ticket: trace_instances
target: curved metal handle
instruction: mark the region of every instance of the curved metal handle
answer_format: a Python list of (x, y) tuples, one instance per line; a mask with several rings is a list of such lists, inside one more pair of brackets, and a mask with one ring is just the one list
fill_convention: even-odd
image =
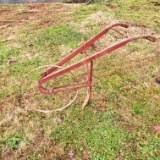
[(152, 36), (144, 36), (144, 38), (152, 42), (155, 42), (156, 40), (156, 38)]

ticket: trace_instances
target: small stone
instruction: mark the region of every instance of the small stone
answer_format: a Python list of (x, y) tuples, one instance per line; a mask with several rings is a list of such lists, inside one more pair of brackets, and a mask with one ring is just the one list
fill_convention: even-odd
[(68, 153), (68, 156), (71, 158), (73, 158), (75, 154), (76, 153), (72, 150), (71, 149)]
[(160, 84), (160, 77), (157, 77), (159, 78), (155, 78), (157, 79), (155, 80), (157, 84)]

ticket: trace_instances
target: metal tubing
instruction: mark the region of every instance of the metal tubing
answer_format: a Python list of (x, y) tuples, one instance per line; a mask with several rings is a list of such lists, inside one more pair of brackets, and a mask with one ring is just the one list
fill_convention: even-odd
[[(56, 65), (61, 66), (65, 63), (67, 62), (74, 57), (79, 53), (83, 51), (85, 49), (86, 49), (97, 40), (105, 34), (111, 29), (116, 26), (120, 26), (126, 28), (129, 26), (128, 24), (124, 23), (115, 23), (113, 24), (112, 24), (108, 26), (96, 35), (86, 42), (79, 47), (74, 51), (67, 56), (56, 64)], [(57, 69), (57, 67), (53, 67), (49, 69), (40, 75), (42, 76), (40, 77), (44, 77), (51, 73), (55, 70)]]
[[(94, 63), (93, 62), (94, 60), (103, 56), (104, 55), (109, 53), (121, 47), (134, 40), (141, 39), (146, 39), (152, 41), (152, 42), (155, 41), (155, 38), (150, 36), (135, 36), (133, 37), (127, 38), (104, 49), (92, 55), (69, 66), (59, 70), (52, 74), (44, 77), (42, 76), (39, 81), (38, 83), (38, 87), (41, 92), (44, 93), (49, 94), (58, 92), (62, 92), (66, 89), (62, 90), (57, 91), (53, 89), (55, 88), (45, 88), (41, 85), (44, 83), (52, 79), (57, 78), (57, 77), (62, 75), (75, 69), (90, 62)], [(84, 87), (91, 86), (91, 83), (90, 83), (86, 86), (72, 87), (68, 89), (65, 90), (72, 90)], [(74, 55), (78, 53), (77, 50), (71, 54), (67, 59), (67, 57), (65, 58), (66, 62)], [(54, 67), (50, 69), (48, 73), (49, 73), (54, 70)], [(88, 48), (88, 44), (92, 44), (91, 42), (87, 42), (87, 46)], [(62, 61), (56, 64), (58, 65), (62, 64)], [(96, 38), (99, 38), (101, 36), (96, 36)], [(94, 39), (92, 39), (92, 42), (96, 40)], [(107, 28), (111, 28), (112, 25), (109, 25), (111, 26)], [(85, 45), (83, 45), (81, 46), (85, 47)], [(65, 63), (63, 60), (63, 64)], [(100, 33), (102, 34), (101, 31)], [(86, 48), (82, 48), (84, 49)], [(80, 48), (79, 50), (81, 50)], [(44, 73), (46, 73), (45, 71)]]

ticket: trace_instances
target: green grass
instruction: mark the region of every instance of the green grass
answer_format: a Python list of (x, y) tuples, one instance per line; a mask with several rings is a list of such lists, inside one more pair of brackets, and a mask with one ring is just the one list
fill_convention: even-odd
[[(97, 113), (95, 116), (93, 112), (88, 112), (86, 111), (82, 112), (82, 115), (77, 115), (78, 117), (79, 118), (75, 117), (75, 119), (71, 121), (68, 119), (65, 123), (65, 124), (58, 127), (56, 129), (51, 135), (56, 141), (66, 143), (67, 140), (67, 145), (72, 145), (73, 149), (77, 152), (76, 153), (81, 155), (84, 150), (88, 149), (93, 153), (94, 153), (91, 157), (91, 159), (95, 159), (99, 157), (104, 158), (111, 157), (115, 158), (115, 151), (120, 149), (121, 148), (123, 144), (123, 140), (124, 140), (127, 133), (125, 133), (115, 124), (112, 126), (111, 124), (115, 118), (114, 117), (114, 113), (112, 113), (112, 111), (107, 110), (107, 111), (102, 114), (103, 113)], [(81, 122), (81, 124), (78, 123)], [(98, 119), (98, 124), (97, 122)]]
[(88, 15), (96, 12), (97, 11), (102, 10), (105, 8), (103, 7), (98, 3), (94, 4), (96, 5), (88, 5), (90, 6), (84, 5), (76, 10), (76, 11), (73, 15), (73, 19), (76, 23), (77, 22), (81, 21), (88, 17)]
[(152, 3), (149, 1), (143, 0), (139, 1), (133, 0), (129, 0), (124, 2), (123, 0), (118, 0), (116, 1), (112, 1), (110, 2), (106, 1), (106, 5), (109, 6), (114, 6), (115, 8), (115, 14), (116, 18), (120, 19), (125, 18), (128, 22), (132, 22), (143, 25), (148, 26), (152, 26), (158, 29), (160, 28), (160, 25), (155, 21), (158, 21), (160, 19), (159, 10), (159, 6), (154, 5), (154, 3)]
[[(160, 62), (159, 53), (159, 24), (154, 21), (159, 21), (159, 7), (147, 0), (139, 1), (134, 0), (124, 1), (121, 0), (117, 1), (108, 1), (101, 3), (97, 3), (90, 5), (80, 4), (76, 5), (52, 4), (37, 4), (13, 5), (10, 9), (14, 9), (15, 18), (28, 18), (28, 22), (13, 22), (12, 27), (6, 26), (5, 30), (0, 31), (1, 35), (0, 56), (0, 121), (0, 159), (25, 159), (29, 160), (50, 159), (73, 159), (77, 160), (81, 159), (102, 160), (111, 159), (115, 160), (126, 159), (158, 160), (160, 157), (160, 147), (159, 130), (157, 126), (160, 126), (160, 111), (159, 107), (160, 101), (159, 84), (155, 83), (155, 78), (159, 76), (159, 66)], [(83, 110), (81, 106), (84, 100), (86, 92), (85, 90), (79, 90), (79, 94), (77, 100), (67, 109), (59, 113), (45, 114), (34, 111), (32, 107), (43, 109), (53, 109), (66, 102), (65, 100), (70, 98), (70, 92), (66, 92), (64, 96), (60, 94), (52, 95), (47, 96), (39, 93), (37, 86), (37, 82), (44, 69), (37, 70), (25, 77), (28, 72), (37, 67), (50, 64), (54, 64), (75, 49), (81, 44), (94, 35), (107, 25), (118, 21), (129, 22), (134, 25), (126, 29), (119, 29), (130, 36), (141, 34), (152, 34), (157, 37), (157, 42), (153, 43), (143, 40), (134, 41), (108, 55), (94, 61), (93, 76), (93, 94), (90, 102)], [(112, 31), (89, 49), (88, 53), (92, 54), (101, 49), (123, 38)], [(70, 73), (46, 85), (65, 84), (69, 84), (75, 74), (74, 78), (79, 81), (84, 80), (83, 69), (82, 67), (71, 74)], [(39, 13), (23, 14), (17, 13), (19, 8), (29, 10), (33, 8), (43, 11)], [(70, 62), (73, 63), (83, 58), (83, 55), (79, 55)], [(0, 10), (6, 9), (10, 6), (1, 5)], [(5, 19), (6, 14), (2, 12), (2, 19)], [(16, 37), (13, 39), (7, 38), (11, 36)], [(29, 18), (36, 18), (30, 21)], [(74, 91), (71, 100), (75, 94)]]
[(1, 143), (5, 144), (11, 149), (17, 148), (17, 147), (20, 143), (23, 136), (22, 132), (17, 132), (13, 134), (8, 137), (8, 138), (1, 142)]
[[(64, 24), (60, 24), (62, 25), (53, 26), (55, 27), (48, 28), (42, 32), (37, 36), (33, 42), (36, 45), (46, 47), (46, 48), (52, 45), (54, 46), (63, 45), (74, 48), (76, 48), (79, 43), (80, 43), (82, 39), (86, 39), (86, 35), (82, 34), (83, 33), (78, 32), (76, 28), (72, 26)], [(47, 44), (44, 43), (47, 42)]]
[(14, 48), (8, 49), (4, 47), (6, 46), (1, 46), (0, 51), (1, 49), (0, 60), (1, 63), (7, 59), (15, 57), (19, 55), (20, 54), (20, 50), (16, 48)]

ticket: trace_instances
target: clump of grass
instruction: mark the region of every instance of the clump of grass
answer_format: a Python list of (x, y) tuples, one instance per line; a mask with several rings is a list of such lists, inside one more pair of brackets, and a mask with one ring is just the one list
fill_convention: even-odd
[(81, 40), (85, 38), (86, 40), (86, 35), (81, 33), (77, 31), (75, 27), (69, 25), (63, 24), (61, 24), (47, 29), (41, 33), (36, 37), (35, 38), (34, 42), (35, 44), (47, 47), (51, 45), (57, 46), (60, 45), (65, 45), (69, 47), (76, 48), (77, 46), (81, 41)]
[[(18, 56), (21, 52), (19, 49), (15, 48), (6, 49), (6, 47), (4, 46), (0, 46), (0, 52), (1, 50), (0, 55), (0, 61), (1, 63), (6, 60), (10, 58), (11, 59), (14, 57)], [(10, 63), (12, 63), (11, 61)]]
[(7, 137), (9, 138), (3, 139), (3, 136), (0, 137), (1, 139), (1, 144), (8, 145), (6, 146), (10, 149), (14, 149), (17, 148), (21, 141), (23, 136), (23, 132), (21, 131), (17, 131), (19, 132), (15, 132), (15, 133), (10, 135), (10, 136)]
[(74, 12), (73, 16), (73, 20), (76, 22), (84, 20), (86, 17), (87, 19), (87, 16), (93, 13), (95, 13), (95, 12), (103, 9), (103, 5), (102, 7), (99, 3), (94, 4), (96, 5), (92, 5), (86, 6), (88, 5), (83, 5), (79, 8), (77, 8), (76, 12)]

